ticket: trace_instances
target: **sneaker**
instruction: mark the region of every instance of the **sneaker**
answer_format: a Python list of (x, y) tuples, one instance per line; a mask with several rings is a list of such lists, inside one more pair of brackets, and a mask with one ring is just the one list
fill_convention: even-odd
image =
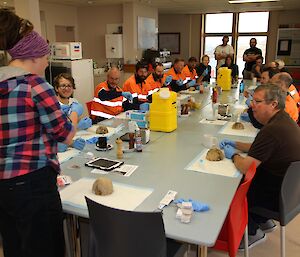
[(277, 227), (277, 226), (273, 220), (271, 219), (268, 220), (264, 223), (260, 223), (259, 226), (261, 230), (265, 233), (268, 233), (274, 231)]
[[(260, 243), (264, 242), (266, 240), (266, 236), (264, 232), (260, 229), (257, 229), (257, 230), (255, 235), (248, 235), (248, 247), (249, 249)], [(244, 239), (245, 238), (243, 238), (240, 243), (239, 249), (237, 250), (242, 251), (244, 251), (245, 250)]]

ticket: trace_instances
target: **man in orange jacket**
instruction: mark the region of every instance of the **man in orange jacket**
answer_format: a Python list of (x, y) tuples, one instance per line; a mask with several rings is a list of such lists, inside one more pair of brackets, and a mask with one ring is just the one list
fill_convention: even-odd
[(170, 89), (176, 92), (180, 92), (179, 91), (188, 89), (190, 87), (195, 85), (195, 80), (190, 80), (188, 77), (188, 80), (186, 76), (183, 72), (184, 64), (184, 60), (179, 58), (177, 59), (175, 59), (173, 66), (167, 73), (166, 75), (169, 76), (169, 75), (172, 76), (172, 80), (169, 86)]
[(118, 86), (120, 78), (120, 72), (118, 68), (114, 67), (108, 71), (107, 76), (107, 80), (99, 84), (96, 88), (94, 94), (94, 98), (91, 107), (91, 113), (94, 124), (102, 120), (111, 118), (125, 110), (132, 109), (132, 104), (128, 101), (132, 101), (132, 94), (129, 92), (125, 92)]
[(297, 122), (298, 120), (299, 114), (296, 102), (295, 101), (291, 95), (289, 91), (289, 88), (292, 84), (293, 80), (291, 76), (287, 73), (286, 72), (282, 72), (274, 75), (271, 80), (271, 83), (273, 83), (281, 86), (282, 90), (286, 92), (287, 95), (286, 100), (285, 107), (285, 111), (289, 114), (291, 118)]
[(154, 69), (153, 73), (150, 74), (145, 81), (150, 87), (152, 91), (150, 92), (152, 93), (156, 92), (162, 87), (165, 85), (167, 85), (171, 82), (172, 78), (171, 76), (166, 76), (166, 74), (164, 74), (164, 68), (162, 63), (158, 62), (156, 63), (155, 63), (153, 67)]

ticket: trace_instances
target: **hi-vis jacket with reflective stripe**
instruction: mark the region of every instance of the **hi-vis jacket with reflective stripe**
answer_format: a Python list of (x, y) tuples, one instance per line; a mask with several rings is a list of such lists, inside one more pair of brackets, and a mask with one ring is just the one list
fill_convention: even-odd
[(132, 75), (124, 82), (123, 89), (124, 92), (130, 92), (134, 98), (137, 97), (139, 102), (148, 102), (147, 97), (153, 94), (155, 91), (152, 90), (150, 85), (147, 83), (143, 82), (142, 85), (136, 83), (135, 75)]
[(120, 96), (117, 97), (110, 100), (101, 100), (98, 96), (99, 92), (102, 90), (111, 91), (107, 83), (107, 81), (104, 81), (97, 86), (95, 90), (94, 98), (91, 107), (91, 115), (98, 116), (105, 118), (111, 118), (120, 113), (124, 110), (123, 109), (122, 105), (125, 100), (121, 94), (122, 93), (122, 89), (118, 87), (116, 88), (116, 92), (120, 92)]

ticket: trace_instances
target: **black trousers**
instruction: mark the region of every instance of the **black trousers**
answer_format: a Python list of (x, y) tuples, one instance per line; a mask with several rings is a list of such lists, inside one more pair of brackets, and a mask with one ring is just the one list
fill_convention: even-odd
[(4, 254), (5, 257), (64, 257), (64, 252), (63, 216), (61, 203), (59, 194), (57, 190), (56, 181), (57, 174), (54, 169), (48, 166), (25, 175), (5, 180), (0, 180), (0, 233), (2, 234)]
[(267, 171), (258, 169), (249, 188), (247, 196), (248, 202), (248, 229), (249, 235), (254, 235), (259, 227), (258, 223), (263, 223), (269, 219), (255, 214), (251, 212), (251, 208), (258, 206), (266, 208), (270, 210), (279, 211), (279, 195), (283, 177), (273, 175)]

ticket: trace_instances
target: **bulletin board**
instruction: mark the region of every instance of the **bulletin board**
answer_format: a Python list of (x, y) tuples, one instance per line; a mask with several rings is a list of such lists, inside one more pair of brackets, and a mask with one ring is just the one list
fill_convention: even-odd
[(276, 59), (282, 59), (285, 63), (285, 65), (290, 66), (300, 66), (300, 28), (279, 28), (278, 31), (277, 42)]

